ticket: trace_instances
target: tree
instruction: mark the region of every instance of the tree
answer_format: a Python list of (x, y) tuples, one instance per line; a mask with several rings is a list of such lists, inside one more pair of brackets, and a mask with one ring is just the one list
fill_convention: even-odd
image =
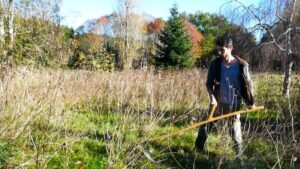
[(67, 62), (67, 57), (71, 51), (69, 50), (70, 44), (70, 38), (65, 36), (65, 27), (61, 26), (60, 23), (61, 18), (59, 14), (61, 0), (36, 0), (32, 1), (24, 0), (15, 1), (17, 7), (15, 12), (14, 23), (15, 27), (14, 29), (15, 33), (14, 42), (14, 46), (13, 50), (14, 54), (14, 62), (17, 64), (28, 64), (36, 66), (62, 65)]
[(127, 69), (131, 68), (132, 64), (132, 60), (138, 55), (138, 51), (141, 47), (143, 44), (143, 25), (140, 16), (135, 13), (136, 3), (137, 5), (137, 0), (118, 0), (117, 5), (117, 10), (113, 15), (113, 22), (114, 36), (116, 36), (120, 41), (116, 41), (116, 46), (118, 46), (118, 52), (119, 54), (117, 59), (115, 59), (119, 62), (117, 64), (120, 69), (124, 69), (123, 68)]
[(9, 0), (8, 15), (8, 46), (9, 44), (8, 49), (8, 61), (9, 65), (12, 65), (13, 61), (13, 56), (12, 51), (13, 53), (14, 36), (14, 0)]
[(256, 24), (249, 26), (249, 29), (253, 31), (265, 33), (265, 41), (258, 46), (272, 45), (276, 46), (278, 50), (282, 51), (284, 55), (283, 59), (284, 69), (283, 96), (289, 97), (290, 93), (290, 89), (292, 69), (296, 56), (300, 52), (296, 50), (299, 49), (299, 35), (300, 31), (299, 22), (298, 22), (300, 17), (298, 13), (300, 8), (300, 2), (296, 0), (271, 0), (267, 3), (261, 2), (258, 7), (251, 6), (247, 6), (238, 0), (233, 0), (234, 5), (238, 5), (240, 10), (236, 10), (235, 12), (231, 12), (231, 16), (234, 16), (234, 21), (242, 24), (255, 22)]
[(200, 44), (201, 42), (204, 38), (203, 36), (192, 23), (186, 20), (185, 19), (184, 25), (186, 32), (190, 40), (191, 45), (191, 49), (189, 53), (189, 55), (193, 57), (195, 59), (200, 59), (201, 57), (201, 48)]
[(154, 20), (149, 22), (145, 22), (144, 29), (145, 33), (146, 31), (145, 41), (145, 45), (144, 49), (145, 49), (144, 53), (144, 57), (147, 61), (147, 64), (155, 64), (155, 60), (157, 53), (157, 45), (159, 42), (159, 38), (158, 40), (159, 35), (164, 28), (166, 23), (163, 19), (159, 18), (155, 18)]
[(0, 0), (0, 45), (2, 52), (3, 50), (2, 56), (2, 60), (4, 56), (5, 58), (5, 47), (4, 49), (5, 45), (5, 27), (4, 29), (5, 22), (4, 24), (5, 20), (5, 10), (3, 2), (3, 0)]
[(114, 66), (114, 63), (113, 58), (109, 52), (107, 52), (103, 45), (101, 36), (93, 33), (88, 33), (78, 34), (74, 39), (74, 54), (69, 58), (67, 66), (70, 68), (80, 69), (95, 70), (100, 70), (109, 71), (113, 70)]
[(230, 25), (229, 21), (222, 15), (212, 14), (208, 13), (196, 12), (195, 14), (191, 14), (187, 16), (187, 18), (191, 23), (195, 25), (200, 32), (206, 37), (207, 35), (212, 34), (216, 37), (219, 37), (223, 35), (226, 31)]
[(165, 27), (159, 36), (160, 43), (157, 44), (158, 50), (158, 55), (159, 55), (156, 60), (158, 65), (170, 66), (189, 67), (193, 66), (194, 62), (193, 58), (188, 55), (191, 48), (191, 46), (189, 38), (186, 33), (184, 25), (184, 20), (181, 16), (180, 18), (178, 10), (176, 3), (170, 10), (171, 15), (168, 20)]
[(157, 33), (160, 33), (163, 29), (165, 26), (165, 21), (159, 18), (155, 19), (154, 20), (154, 21), (149, 22), (151, 23), (146, 23), (145, 26), (145, 30), (149, 36), (150, 35)]
[(249, 57), (248, 51), (255, 46), (255, 40), (254, 36), (250, 33), (243, 27), (229, 22), (223, 15), (219, 15), (206, 13), (197, 12), (197, 13), (186, 16), (187, 19), (196, 26), (199, 31), (203, 34), (204, 40), (200, 42), (201, 50), (201, 58), (199, 58), (197, 62), (197, 66), (207, 67), (214, 54), (215, 56), (215, 40), (220, 37), (225, 36), (229, 36), (233, 39), (234, 45), (234, 54), (245, 57), (245, 58)]
[(3, 51), (2, 56), (3, 54), (2, 59), (8, 63), (10, 65), (12, 65), (13, 59), (13, 54), (14, 34), (14, 12), (15, 14), (14, 0), (7, 0), (9, 1), (0, 0), (0, 39), (1, 47)]

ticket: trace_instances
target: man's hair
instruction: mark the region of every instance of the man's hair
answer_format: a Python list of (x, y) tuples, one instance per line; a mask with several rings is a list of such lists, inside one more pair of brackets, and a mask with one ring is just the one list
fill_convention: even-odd
[(216, 45), (218, 46), (233, 47), (233, 43), (231, 38), (229, 37), (223, 37), (216, 40)]

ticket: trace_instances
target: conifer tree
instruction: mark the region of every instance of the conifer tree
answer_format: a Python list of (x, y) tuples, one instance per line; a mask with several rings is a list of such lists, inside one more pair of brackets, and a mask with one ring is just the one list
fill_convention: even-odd
[(157, 44), (158, 50), (158, 58), (156, 58), (156, 63), (159, 65), (168, 66), (189, 67), (193, 66), (194, 62), (194, 59), (188, 55), (188, 51), (189, 52), (191, 48), (190, 41), (186, 33), (184, 26), (184, 20), (179, 14), (178, 9), (176, 3), (170, 10), (171, 15), (168, 20), (165, 27), (159, 36), (159, 40), (160, 42), (161, 43)]

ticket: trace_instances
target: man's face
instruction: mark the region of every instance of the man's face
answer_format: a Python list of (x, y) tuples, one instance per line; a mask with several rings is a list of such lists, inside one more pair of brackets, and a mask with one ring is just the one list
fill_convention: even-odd
[(218, 55), (223, 59), (229, 59), (227, 58), (231, 55), (232, 47), (233, 46), (217, 46)]

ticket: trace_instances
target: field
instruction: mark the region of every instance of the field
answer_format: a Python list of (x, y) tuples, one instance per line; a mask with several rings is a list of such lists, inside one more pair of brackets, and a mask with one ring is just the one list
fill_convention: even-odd
[(242, 115), (242, 119), (244, 146), (243, 166), (235, 160), (235, 155), (226, 125), (226, 120), (218, 122), (216, 131), (209, 135), (206, 153), (198, 153), (194, 151), (194, 143), (197, 133), (197, 129), (190, 130), (180, 135), (160, 141), (151, 141), (151, 138), (175, 131), (191, 124), (202, 120), (208, 108), (208, 98), (205, 87), (206, 72), (198, 69), (165, 71), (158, 70), (138, 71), (131, 70), (120, 72), (94, 72), (78, 70), (42, 70), (20, 67), (8, 72), (0, 81), (0, 168), (147, 168), (271, 168), (300, 168), (300, 75), (293, 75), (290, 99), (282, 96), (282, 86), (283, 76), (279, 74), (254, 74), (256, 105), (263, 105), (267, 108), (262, 111)]

